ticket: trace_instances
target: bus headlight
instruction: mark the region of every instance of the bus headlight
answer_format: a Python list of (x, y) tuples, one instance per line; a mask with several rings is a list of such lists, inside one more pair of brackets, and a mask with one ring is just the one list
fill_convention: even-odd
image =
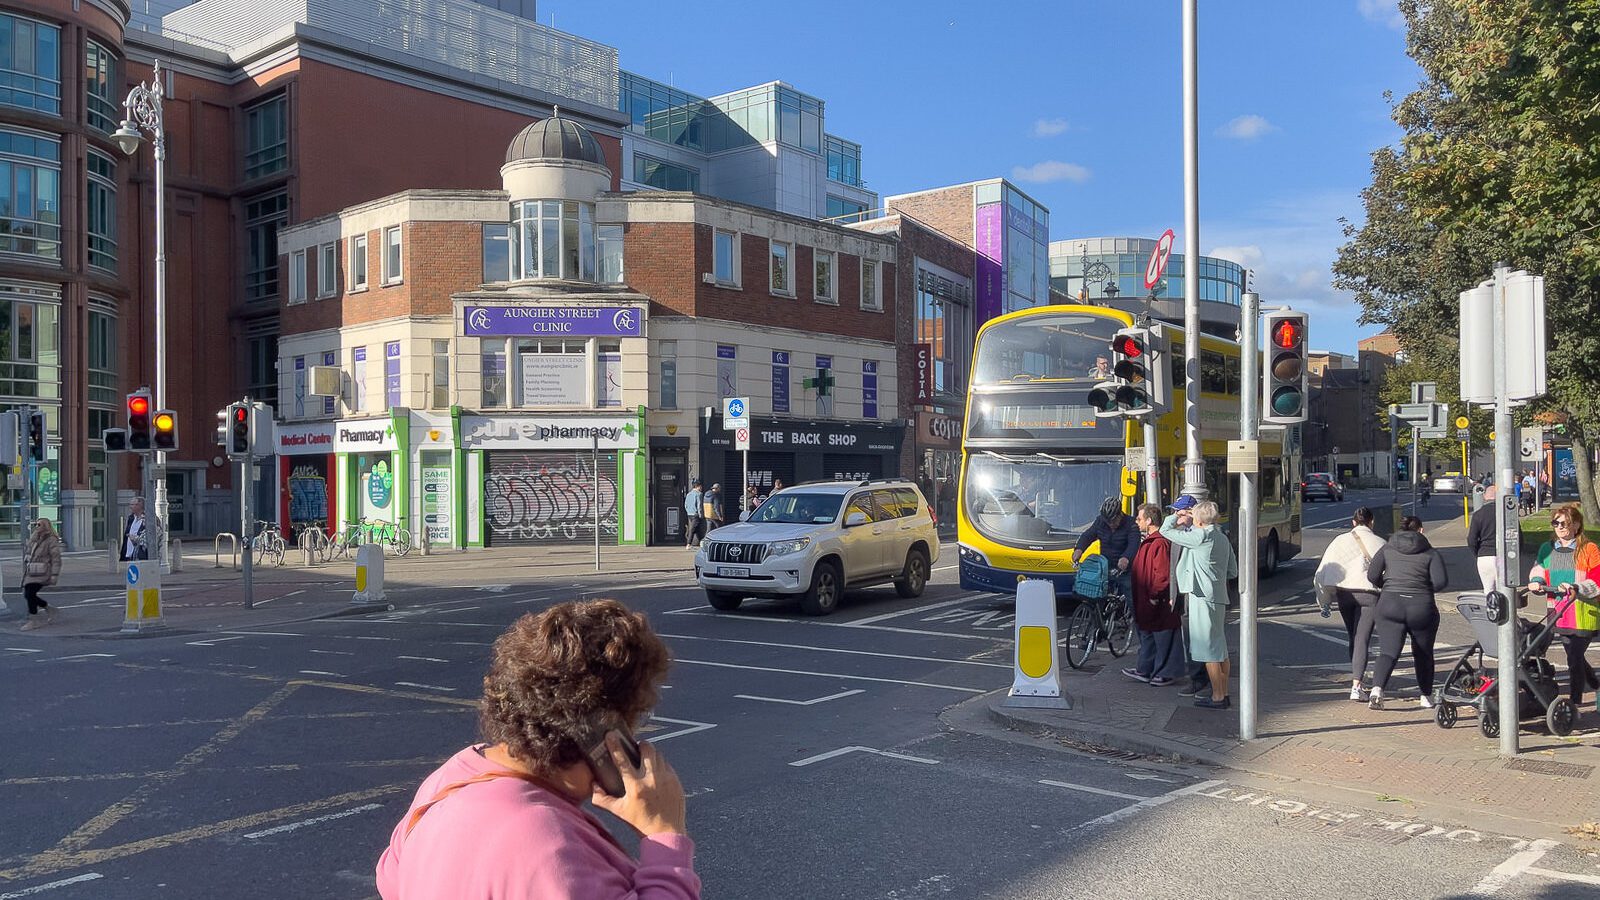
[(958, 555), (961, 560), (967, 562), (988, 567), (989, 563), (986, 557), (980, 552), (965, 545), (958, 545)]

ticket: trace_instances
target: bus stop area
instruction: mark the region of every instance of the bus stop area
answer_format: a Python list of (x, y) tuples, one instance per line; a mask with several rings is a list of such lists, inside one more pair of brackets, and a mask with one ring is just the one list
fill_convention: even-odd
[[(1368, 822), (1402, 839), (1453, 823), (1486, 833), (1528, 834), (1600, 848), (1600, 716), (1589, 690), (1576, 729), (1564, 739), (1547, 733), (1544, 722), (1524, 721), (1520, 756), (1509, 760), (1497, 754), (1497, 742), (1480, 734), (1475, 711), (1467, 706), (1452, 729), (1435, 724), (1434, 711), (1419, 706), (1409, 654), (1401, 658), (1383, 711), (1351, 700), (1347, 639), (1339, 617), (1320, 619), (1309, 578), (1316, 559), (1299, 560), (1261, 586), (1271, 598), (1260, 610), (1259, 739), (1240, 742), (1237, 697), (1232, 711), (1198, 708), (1174, 687), (1156, 688), (1125, 676), (1120, 670), (1133, 662), (1132, 653), (1117, 659), (1101, 648), (1078, 671), (1061, 664), (1061, 687), (1073, 707), (1069, 710), (1015, 708), (1004, 705), (1006, 691), (987, 694), (947, 713), (947, 720), (989, 719), (990, 723), (1089, 752), (1131, 755), (1178, 764), (1230, 770), (1272, 789), (1235, 792), (1226, 799), (1247, 803), (1346, 803), (1393, 812), (1387, 820)], [(1465, 529), (1459, 520), (1429, 530), (1429, 537), (1446, 557), (1451, 588), (1438, 596), (1442, 621), (1435, 651), (1439, 681), (1474, 639), (1472, 628), (1454, 609), (1457, 591), (1479, 591), (1473, 563), (1465, 548)], [(1238, 666), (1237, 610), (1229, 616), (1231, 656)], [(1549, 658), (1560, 659), (1559, 645)]]

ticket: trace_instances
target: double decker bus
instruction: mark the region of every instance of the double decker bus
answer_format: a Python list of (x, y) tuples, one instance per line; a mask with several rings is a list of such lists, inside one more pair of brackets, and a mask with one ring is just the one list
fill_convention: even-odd
[[(1172, 366), (1170, 410), (1155, 422), (1159, 497), (1149, 497), (1145, 473), (1124, 467), (1131, 448), (1143, 448), (1144, 425), (1139, 419), (1097, 418), (1086, 398), (1095, 384), (1106, 379), (1115, 331), (1135, 324), (1132, 314), (1102, 306), (1051, 305), (1010, 313), (987, 322), (978, 332), (967, 404), (957, 509), (960, 582), (965, 589), (1013, 594), (1022, 577), (1055, 581), (1058, 594), (1070, 593), (1074, 578), (1071, 551), (1107, 497), (1120, 497), (1130, 512), (1136, 502), (1168, 503), (1183, 485), (1184, 431), (1184, 345), (1182, 333), (1167, 327), (1170, 357), (1153, 363)], [(1239, 344), (1203, 334), (1200, 351), (1200, 430), (1207, 491), (1223, 512), (1223, 524), (1234, 541), (1234, 482), (1225, 472), (1226, 441), (1239, 438), (1240, 350)], [(1282, 560), (1295, 556), (1301, 548), (1300, 442), (1299, 426), (1261, 428), (1258, 545), (1262, 571), (1270, 574)]]

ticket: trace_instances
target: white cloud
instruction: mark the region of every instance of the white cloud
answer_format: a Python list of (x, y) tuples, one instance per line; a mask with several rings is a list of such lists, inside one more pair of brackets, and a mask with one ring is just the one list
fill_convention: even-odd
[(1085, 182), (1090, 176), (1090, 171), (1085, 167), (1074, 163), (1052, 160), (1047, 160), (1031, 166), (1017, 166), (1012, 169), (1011, 176), (1013, 180), (1029, 183), (1046, 183), (1062, 181)]
[(1277, 127), (1261, 116), (1253, 114), (1238, 116), (1217, 130), (1218, 134), (1224, 137), (1241, 140), (1252, 140), (1260, 137), (1270, 132), (1277, 131)]
[(1033, 128), (1033, 135), (1040, 138), (1057, 136), (1068, 130), (1069, 124), (1065, 118), (1056, 118), (1046, 119), (1042, 118), (1035, 121)]
[(1260, 247), (1253, 245), (1245, 246), (1218, 246), (1203, 255), (1230, 260), (1248, 269), (1258, 269), (1261, 265), (1264, 256)]
[(1405, 27), (1405, 20), (1403, 14), (1398, 10), (1397, 0), (1357, 0), (1357, 7), (1361, 15), (1368, 20), (1399, 31)]

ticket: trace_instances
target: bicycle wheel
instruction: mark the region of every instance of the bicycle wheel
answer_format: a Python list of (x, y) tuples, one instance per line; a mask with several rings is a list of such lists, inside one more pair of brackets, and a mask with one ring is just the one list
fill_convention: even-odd
[(280, 535), (273, 534), (270, 540), (266, 542), (266, 553), (276, 567), (284, 566), (286, 559), (286, 544)]
[(1070, 617), (1067, 631), (1066, 656), (1068, 664), (1073, 668), (1081, 668), (1094, 651), (1097, 635), (1100, 628), (1099, 618), (1093, 607), (1093, 601), (1083, 601)]
[(404, 528), (398, 528), (393, 537), (394, 548), (397, 556), (404, 557), (412, 551), (412, 537), (409, 531)]
[(1134, 628), (1131, 613), (1125, 602), (1118, 598), (1111, 612), (1107, 625), (1109, 634), (1107, 648), (1114, 657), (1122, 657), (1134, 643)]

